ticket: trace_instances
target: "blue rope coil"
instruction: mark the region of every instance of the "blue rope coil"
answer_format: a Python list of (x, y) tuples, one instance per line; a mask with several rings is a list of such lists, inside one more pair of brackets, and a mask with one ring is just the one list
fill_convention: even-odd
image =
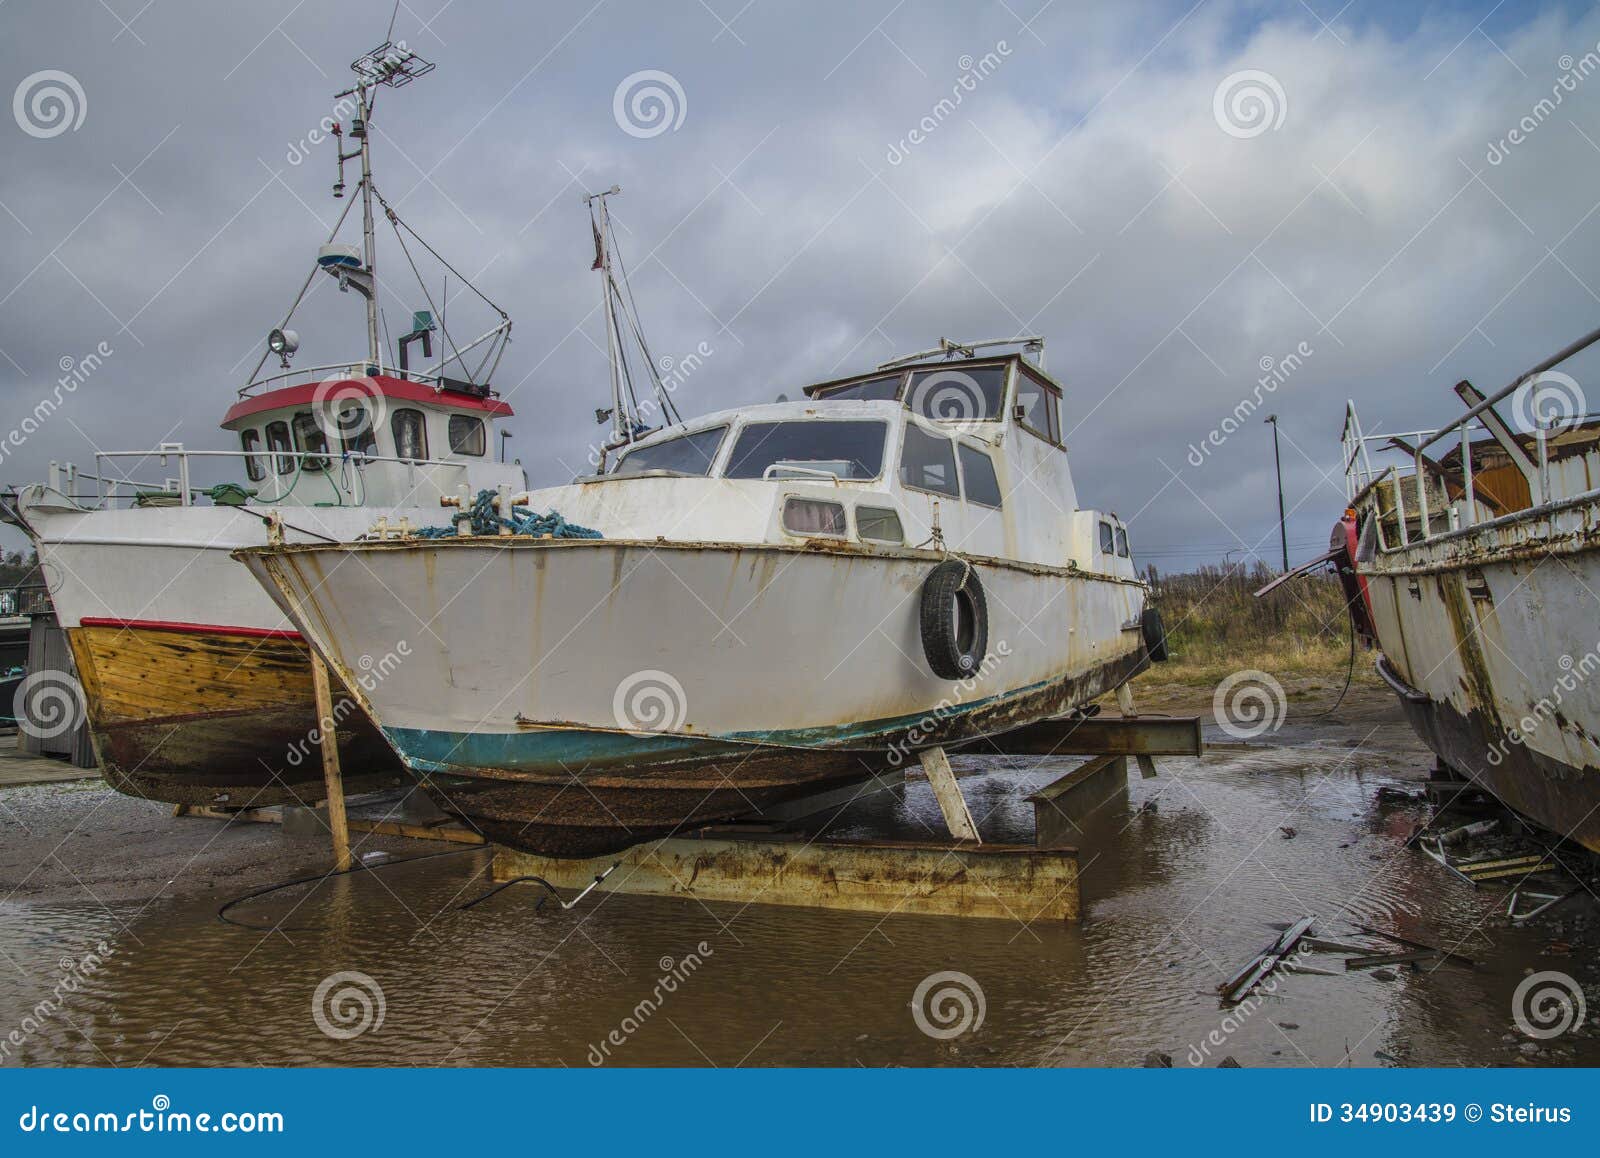
[[(513, 535), (575, 539), (600, 539), (604, 536), (599, 531), (568, 522), (558, 512), (550, 511), (541, 515), (523, 506), (512, 506), (510, 519), (494, 511), (495, 490), (480, 490), (466, 514), (472, 536), (496, 536), (502, 527), (509, 529)], [(420, 538), (434, 539), (457, 536), (457, 531), (454, 523), (444, 526), (431, 526), (418, 529), (415, 533)]]

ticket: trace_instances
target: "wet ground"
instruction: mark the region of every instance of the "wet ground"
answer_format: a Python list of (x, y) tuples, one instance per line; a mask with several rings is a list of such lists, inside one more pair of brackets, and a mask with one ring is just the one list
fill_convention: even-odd
[[(1087, 919), (1076, 925), (853, 914), (594, 894), (572, 910), (536, 909), (538, 886), (517, 886), (466, 912), (456, 906), (483, 893), (487, 852), (468, 849), (264, 895), (218, 914), (224, 901), (324, 867), (326, 849), (273, 827), (188, 818), (81, 783), (0, 790), (0, 1064), (203, 1065), (367, 1064), (478, 1065), (1136, 1065), (1162, 1051), (1179, 1067), (1233, 1058), (1243, 1065), (1600, 1065), (1600, 974), (1594, 900), (1586, 894), (1522, 928), (1504, 920), (1505, 890), (1471, 887), (1403, 843), (1425, 806), (1378, 803), (1378, 787), (1425, 779), (1432, 765), (1384, 694), (1358, 688), (1338, 713), (1194, 759), (1162, 759), (1156, 780), (1131, 779), (1127, 802), (1111, 806), (1082, 848)], [(1342, 955), (1315, 953), (1262, 997), (1230, 1012), (1219, 1007), (1215, 988), (1290, 922), (1310, 914), (1326, 939), (1380, 945), (1354, 929), (1361, 922), (1473, 957), (1478, 965), (1342, 972)], [(963, 758), (957, 768), (986, 839), (1027, 839), (1032, 811), (1021, 799), (1078, 762)], [(1590, 1025), (1537, 1042), (1513, 1028), (1513, 993), (1529, 971), (1560, 970), (1589, 986)], [(859, 803), (837, 821), (840, 835), (937, 833), (938, 813), (926, 783), (917, 782)], [(396, 857), (438, 853), (450, 846), (366, 837), (358, 851), (390, 850)]]

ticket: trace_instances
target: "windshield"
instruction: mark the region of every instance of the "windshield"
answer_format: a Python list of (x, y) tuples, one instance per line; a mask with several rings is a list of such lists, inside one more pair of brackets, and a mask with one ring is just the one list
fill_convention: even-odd
[(881, 473), (888, 424), (872, 420), (838, 421), (801, 420), (749, 424), (739, 433), (723, 476), (735, 479), (829, 477), (844, 479), (874, 479)]
[(817, 392), (816, 397), (834, 400), (893, 400), (897, 398), (902, 377), (900, 373), (895, 374), (825, 389)]
[(906, 406), (921, 417), (937, 421), (971, 422), (999, 419), (1008, 368), (1004, 364), (969, 368), (944, 368), (917, 372), (912, 377), (906, 397)]
[(632, 450), (622, 457), (613, 471), (613, 475), (631, 475), (653, 470), (667, 471), (690, 476), (707, 476), (728, 427), (719, 426), (713, 428), (666, 440)]

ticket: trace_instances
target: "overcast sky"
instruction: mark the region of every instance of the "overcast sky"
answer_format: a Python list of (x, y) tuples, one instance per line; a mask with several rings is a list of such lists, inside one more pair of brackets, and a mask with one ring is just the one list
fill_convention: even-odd
[[(1066, 384), (1065, 426), (1081, 501), (1129, 519), (1136, 555), (1165, 569), (1278, 550), (1269, 411), (1280, 415), (1291, 556), (1314, 555), (1343, 504), (1338, 439), (1346, 398), (1354, 398), (1369, 429), (1417, 430), (1460, 412), (1450, 386), (1464, 376), (1488, 390), (1600, 322), (1600, 15), (1585, 4), (1139, 3), (706, 0), (580, 0), (570, 3), (402, 0), (393, 35), (438, 65), (430, 76), (381, 98), (374, 119), (377, 184), (397, 210), (513, 316), (516, 331), (495, 383), (517, 411), (512, 446), (537, 484), (562, 481), (581, 468), (607, 388), (599, 289), (581, 191), (622, 185), (615, 209), (641, 315), (657, 355), (714, 350), (676, 395), (685, 414), (762, 400), (950, 338), (1045, 334), (1049, 370)], [(231, 444), (216, 424), (289, 303), (335, 216), (333, 145), (309, 143), (358, 54), (383, 40), (393, 1), (10, 0), (0, 8), (0, 93), (15, 94), (0, 143), (0, 441), (55, 388), (64, 360), (113, 351), (48, 421), (0, 459), (0, 483), (37, 481), (49, 462), (171, 441), (217, 449)], [(349, 358), (363, 346), (359, 300), (320, 278), (306, 307), (304, 365)], [(391, 331), (424, 302), (392, 241), (379, 253)], [(1205, 455), (1196, 451), (1246, 397), (1263, 405)], [(451, 300), (451, 330), (461, 336), (483, 318), (468, 295)], [(646, 69), (669, 107), (618, 89)], [(1264, 392), (1261, 369), (1298, 352), (1299, 366)], [(69, 110), (35, 97), (41, 88), (65, 92)], [(1600, 360), (1569, 368), (1581, 385)]]

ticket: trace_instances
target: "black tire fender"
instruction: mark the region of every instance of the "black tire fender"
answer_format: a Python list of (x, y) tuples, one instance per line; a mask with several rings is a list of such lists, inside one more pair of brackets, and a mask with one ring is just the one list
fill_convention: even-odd
[(921, 589), (920, 612), (920, 630), (925, 656), (934, 674), (946, 680), (966, 679), (978, 674), (988, 650), (988, 619), (986, 598), (976, 569), (965, 560), (949, 559), (937, 565), (926, 577)]
[(1163, 621), (1158, 608), (1146, 607), (1141, 615), (1141, 628), (1145, 644), (1151, 660), (1155, 662), (1165, 662), (1169, 657), (1168, 640)]

